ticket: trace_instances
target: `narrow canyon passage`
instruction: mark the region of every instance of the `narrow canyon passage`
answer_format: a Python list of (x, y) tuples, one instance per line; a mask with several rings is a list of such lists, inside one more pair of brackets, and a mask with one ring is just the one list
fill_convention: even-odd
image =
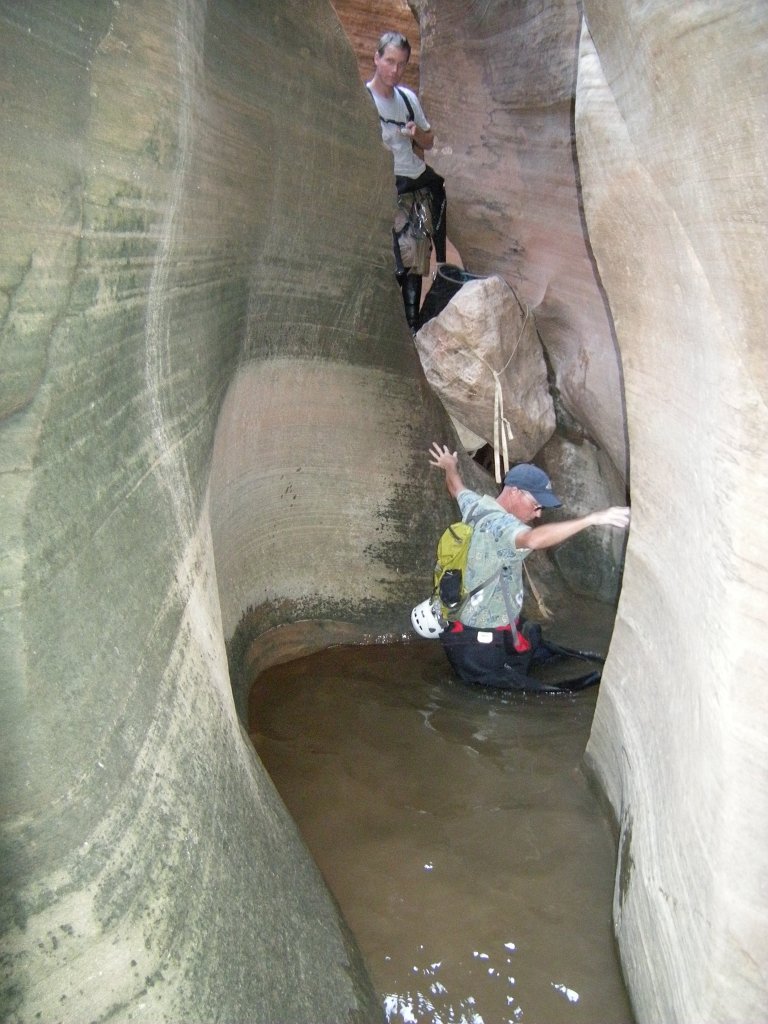
[[(766, 316), (768, 4), (549, 0), (407, 0), (419, 23), (418, 90), (436, 137), (429, 160), (448, 185), (448, 232), (470, 273), (500, 276), (516, 292), (541, 345), (557, 429), (525, 453), (550, 474), (567, 516), (632, 500), (627, 548), (572, 537), (534, 578), (548, 606), (553, 575), (618, 609), (601, 689), (561, 703), (486, 698), (451, 684), (438, 649), (415, 645), (341, 652), (273, 671), (254, 708), (255, 741), (285, 796), (283, 801), (245, 732), (250, 685), (261, 668), (329, 646), (400, 639), (428, 587), (436, 540), (457, 510), (425, 452), (454, 435), (449, 414), (423, 373), (392, 268), (393, 162), (365, 86), (385, 8), (359, 0), (62, 0), (48, 4), (0, 0), (2, 187), (0, 191), (0, 514), (5, 542), (0, 568), (0, 870), (0, 1020), (15, 1024), (141, 1021), (151, 1024), (369, 1024), (384, 1017), (540, 1022), (629, 1020), (610, 929), (612, 879), (619, 877), (613, 933), (639, 1024), (765, 1024), (768, 1001), (768, 709), (764, 655), (768, 640)], [(520, 330), (503, 333), (483, 379), (505, 368)], [(584, 763), (617, 821), (618, 845), (584, 780)], [(462, 441), (469, 486), (495, 490)], [(493, 439), (494, 400), (473, 433)], [(353, 938), (315, 863), (320, 863), (358, 939)]]
[(615, 850), (609, 827), (580, 768), (597, 694), (595, 689), (570, 697), (511, 696), (460, 685), (452, 679), (438, 642), (419, 642), (381, 647), (340, 647), (269, 670), (258, 679), (251, 696), (250, 736), (356, 936), (389, 1022), (496, 1024), (532, 1020), (547, 1024), (628, 1024), (633, 1020), (616, 958), (610, 924)]

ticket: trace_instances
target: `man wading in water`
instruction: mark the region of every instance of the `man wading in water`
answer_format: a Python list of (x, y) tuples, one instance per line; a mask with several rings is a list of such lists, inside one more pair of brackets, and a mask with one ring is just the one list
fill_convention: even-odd
[(531, 644), (526, 636), (517, 632), (523, 599), (522, 565), (530, 551), (550, 548), (595, 525), (627, 529), (631, 511), (626, 507), (612, 507), (574, 519), (533, 526), (545, 509), (561, 506), (547, 474), (536, 466), (523, 463), (510, 469), (505, 476), (502, 490), (496, 499), (466, 489), (459, 473), (457, 453), (434, 442), (429, 454), (431, 465), (443, 470), (448, 491), (456, 499), (464, 521), (474, 525), (467, 561), (466, 589), (480, 588), (462, 606), (458, 619), (440, 633), (440, 639), (451, 666), (462, 681), (509, 689), (552, 689), (538, 684), (525, 673), (531, 656)]
[[(366, 84), (378, 111), (384, 145), (393, 153), (395, 180), (398, 197), (424, 189), (429, 192), (435, 257), (438, 264), (446, 262), (446, 198), (443, 179), (424, 162), (423, 153), (433, 147), (434, 134), (415, 93), (399, 85), (410, 58), (411, 47), (406, 37), (398, 32), (387, 32), (381, 38), (374, 57), (375, 71), (373, 78)], [(397, 278), (401, 287), (407, 321), (412, 331), (417, 328), (422, 285), (421, 276), (398, 267)]]

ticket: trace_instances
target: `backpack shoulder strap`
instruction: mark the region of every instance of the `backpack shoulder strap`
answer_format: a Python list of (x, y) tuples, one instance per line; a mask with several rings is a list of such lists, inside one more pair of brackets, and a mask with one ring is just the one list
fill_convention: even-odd
[[(497, 511), (496, 509), (492, 509), (482, 510), (476, 515), (480, 503), (479, 499), (475, 504), (470, 507), (463, 519), (463, 521), (470, 524), (474, 527), (483, 519)], [(499, 508), (498, 511), (503, 512), (503, 509)]]
[[(496, 570), (487, 578), (467, 592), (454, 614), (457, 618), (468, 601), (476, 594), (485, 588), (499, 576), (502, 570), (500, 569)], [(473, 527), (473, 531), (479, 522), (494, 511), (493, 509), (481, 511), (479, 515), (475, 516), (476, 511), (479, 505), (479, 501), (473, 504), (461, 521)]]
[(414, 121), (414, 113), (413, 108), (410, 102), (406, 93), (402, 88), (395, 86), (395, 90), (400, 96), (404, 102), (409, 116), (409, 120)]
[[(376, 107), (379, 119), (383, 124), (393, 124), (400, 127), (404, 127), (405, 122), (384, 118), (379, 112), (373, 92), (366, 83), (366, 88), (370, 95), (372, 101)], [(409, 119), (414, 121), (414, 113), (413, 108), (404, 90), (396, 86), (395, 89), (397, 93), (401, 98), (405, 104)]]

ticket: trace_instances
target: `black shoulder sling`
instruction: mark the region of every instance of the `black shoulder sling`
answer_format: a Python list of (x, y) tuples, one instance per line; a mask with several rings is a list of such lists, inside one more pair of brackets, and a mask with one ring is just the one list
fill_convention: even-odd
[[(404, 90), (396, 86), (395, 90), (402, 99), (405, 104), (410, 122), (414, 120), (414, 112), (411, 104)], [(405, 126), (406, 122), (384, 118), (379, 113), (379, 120), (384, 124), (392, 124), (401, 128)], [(370, 87), (366, 86), (374, 103), (375, 105), (375, 99)]]

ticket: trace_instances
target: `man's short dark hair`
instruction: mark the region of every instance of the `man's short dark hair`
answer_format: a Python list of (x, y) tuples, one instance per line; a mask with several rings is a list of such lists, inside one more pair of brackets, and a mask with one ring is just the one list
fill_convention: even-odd
[(411, 46), (406, 36), (401, 33), (394, 31), (387, 31), (380, 38), (377, 49), (378, 56), (382, 56), (387, 46), (392, 46), (407, 51), (410, 59)]

